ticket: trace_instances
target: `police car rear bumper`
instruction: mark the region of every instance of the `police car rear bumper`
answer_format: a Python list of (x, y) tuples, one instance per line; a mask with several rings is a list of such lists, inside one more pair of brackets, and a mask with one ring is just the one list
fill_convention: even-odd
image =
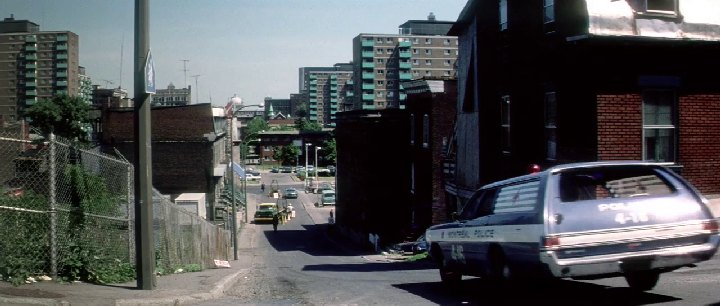
[(713, 235), (708, 243), (657, 250), (630, 252), (606, 255), (567, 259), (558, 259), (554, 251), (542, 251), (539, 259), (544, 262), (555, 277), (570, 278), (586, 277), (597, 275), (619, 274), (632, 269), (648, 270), (653, 269), (673, 269), (710, 259), (715, 253), (720, 243), (720, 235)]

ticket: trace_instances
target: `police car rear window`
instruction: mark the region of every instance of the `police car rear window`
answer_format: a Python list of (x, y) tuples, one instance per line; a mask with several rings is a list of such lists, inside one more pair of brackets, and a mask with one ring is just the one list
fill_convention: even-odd
[(534, 210), (538, 202), (539, 181), (533, 181), (520, 184), (502, 187), (499, 191), (494, 207), (493, 213), (505, 213), (530, 211)]
[(561, 201), (566, 202), (570, 202), (601, 199), (608, 198), (630, 198), (635, 197), (658, 196), (673, 193), (675, 189), (652, 168), (640, 167), (616, 167), (612, 168), (586, 169), (575, 170), (561, 173), (560, 180), (560, 193)]

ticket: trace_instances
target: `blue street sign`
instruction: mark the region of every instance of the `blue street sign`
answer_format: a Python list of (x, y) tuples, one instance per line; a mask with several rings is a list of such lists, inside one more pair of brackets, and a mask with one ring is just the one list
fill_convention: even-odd
[(150, 50), (148, 50), (145, 66), (145, 93), (154, 94), (156, 93), (155, 78), (155, 71), (154, 62)]

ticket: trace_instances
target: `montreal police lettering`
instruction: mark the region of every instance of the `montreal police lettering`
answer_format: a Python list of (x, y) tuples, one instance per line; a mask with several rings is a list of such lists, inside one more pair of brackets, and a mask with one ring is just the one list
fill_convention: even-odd
[(474, 233), (474, 236), (477, 238), (493, 238), (494, 236), (494, 229), (476, 229)]
[(468, 232), (465, 230), (452, 230), (447, 232), (447, 237), (451, 239), (456, 238), (468, 238), (469, 236)]

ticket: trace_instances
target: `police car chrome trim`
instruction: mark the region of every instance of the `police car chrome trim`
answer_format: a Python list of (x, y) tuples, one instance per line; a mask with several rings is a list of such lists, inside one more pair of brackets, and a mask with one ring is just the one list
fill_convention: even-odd
[(579, 247), (613, 243), (618, 243), (648, 240), (655, 240), (690, 236), (710, 233), (704, 226), (704, 220), (699, 221), (694, 221), (678, 223), (649, 226), (641, 226), (621, 229), (603, 230), (573, 233), (569, 233), (549, 236), (558, 239), (559, 245), (553, 248), (575, 247)]

